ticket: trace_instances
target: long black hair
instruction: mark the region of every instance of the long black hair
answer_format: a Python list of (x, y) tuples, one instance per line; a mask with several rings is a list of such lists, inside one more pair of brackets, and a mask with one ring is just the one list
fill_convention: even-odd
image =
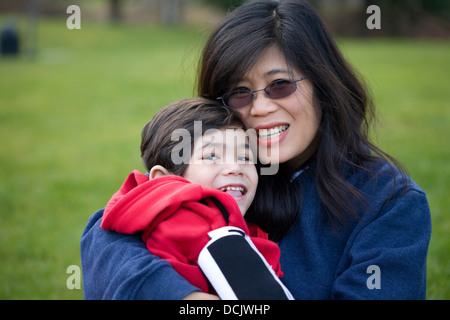
[[(235, 86), (258, 60), (266, 48), (275, 45), (280, 49), (290, 67), (308, 76), (313, 85), (313, 104), (321, 120), (317, 136), (319, 140), (317, 150), (314, 156), (317, 162), (316, 180), (317, 190), (322, 203), (332, 223), (344, 223), (349, 216), (357, 216), (356, 203), (364, 203), (364, 196), (346, 180), (347, 168), (369, 170), (370, 164), (385, 158), (397, 164), (395, 160), (371, 143), (368, 138), (370, 124), (374, 114), (374, 104), (361, 78), (344, 58), (320, 17), (306, 1), (296, 0), (283, 1), (257, 1), (244, 4), (232, 12), (214, 31), (205, 45), (199, 67), (198, 82), (198, 94), (215, 100)], [(277, 215), (272, 213), (272, 220), (276, 225)], [(282, 233), (288, 231), (288, 226)]]
[[(160, 109), (154, 116), (145, 126), (142, 132), (141, 147), (141, 156), (145, 166), (149, 172), (154, 165), (161, 165), (167, 169), (171, 173), (182, 176), (185, 172), (190, 162), (190, 152), (183, 154), (183, 148), (179, 148), (181, 143), (178, 139), (172, 139), (172, 134), (180, 129), (186, 130), (190, 137), (188, 145), (182, 146), (189, 150), (193, 150), (194, 144), (195, 121), (201, 122), (201, 132), (202, 136), (208, 129), (218, 129), (234, 127), (246, 130), (245, 122), (237, 112), (226, 108), (216, 101), (212, 101), (199, 97), (198, 98), (186, 99), (174, 102)], [(183, 159), (180, 163), (174, 163), (171, 156), (174, 152)], [(174, 151), (176, 147), (181, 149)]]

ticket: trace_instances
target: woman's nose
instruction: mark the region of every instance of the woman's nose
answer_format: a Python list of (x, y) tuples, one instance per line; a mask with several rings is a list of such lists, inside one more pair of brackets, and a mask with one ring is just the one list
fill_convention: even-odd
[(276, 104), (272, 99), (268, 98), (264, 91), (254, 93), (255, 95), (251, 105), (250, 114), (253, 116), (265, 116), (270, 113), (273, 112), (277, 109), (277, 105)]

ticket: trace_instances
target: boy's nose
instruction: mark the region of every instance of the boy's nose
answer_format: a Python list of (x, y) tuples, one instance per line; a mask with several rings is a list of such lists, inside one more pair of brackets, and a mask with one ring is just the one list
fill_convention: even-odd
[(243, 173), (241, 166), (241, 165), (236, 162), (227, 164), (226, 165), (224, 169), (224, 174), (227, 175), (242, 175)]

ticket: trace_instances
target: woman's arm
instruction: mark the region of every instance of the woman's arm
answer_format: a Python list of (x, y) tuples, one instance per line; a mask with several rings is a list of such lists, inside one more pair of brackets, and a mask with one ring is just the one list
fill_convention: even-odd
[(418, 190), (410, 190), (404, 195), (384, 207), (383, 211), (359, 230), (353, 241), (348, 247), (348, 261), (341, 261), (341, 265), (337, 272), (338, 276), (333, 289), (334, 299), (383, 299), (387, 300), (396, 299), (425, 299), (426, 289), (426, 271), (427, 251), (431, 234), (431, 221), (429, 208), (425, 194)]
[[(83, 286), (85, 299), (113, 299), (126, 300), (133, 299), (178, 300), (189, 296), (194, 293), (194, 299), (199, 290), (178, 274), (167, 261), (162, 260), (149, 252), (140, 238), (133, 235), (126, 235), (104, 230), (100, 226), (103, 209), (96, 212), (90, 219), (81, 237), (81, 257), (83, 277)], [(199, 297), (202, 299), (207, 297)]]

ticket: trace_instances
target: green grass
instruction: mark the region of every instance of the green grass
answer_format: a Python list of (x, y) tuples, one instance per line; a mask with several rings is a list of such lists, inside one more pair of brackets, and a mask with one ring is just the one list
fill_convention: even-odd
[[(81, 30), (67, 30), (64, 20), (43, 19), (39, 32), (39, 52), (34, 61), (26, 58), (0, 60), (0, 133), (2, 143), (0, 150), (0, 299), (83, 299), (82, 290), (69, 290), (66, 286), (68, 265), (80, 265), (79, 248), (80, 237), (90, 215), (103, 206), (132, 169), (144, 170), (139, 155), (140, 132), (143, 126), (159, 108), (171, 102), (194, 94), (195, 72), (198, 54), (206, 34), (192, 28), (166, 28), (154, 26), (108, 26), (83, 22)], [(432, 211), (433, 233), (428, 262), (428, 299), (450, 299), (450, 238), (450, 221), (446, 209), (450, 208), (448, 193), (450, 179), (449, 174), (449, 92), (450, 42), (420, 42), (405, 40), (341, 40), (340, 44), (346, 55), (368, 80), (376, 98), (381, 117), (375, 141), (400, 160), (415, 180), (427, 193)]]

